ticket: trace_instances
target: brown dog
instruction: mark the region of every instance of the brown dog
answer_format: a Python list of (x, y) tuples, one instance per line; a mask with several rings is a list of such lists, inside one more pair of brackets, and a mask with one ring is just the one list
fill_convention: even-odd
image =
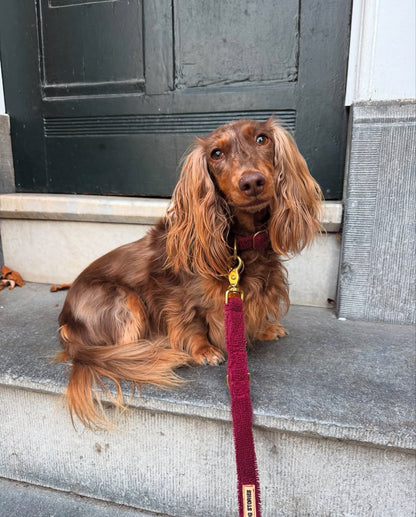
[(271, 119), (266, 122), (242, 120), (222, 126), (206, 137), (197, 139), (193, 150), (186, 159), (167, 214), (143, 239), (121, 247), (96, 260), (79, 275), (69, 291), (59, 319), (61, 341), (64, 349), (58, 360), (73, 360), (67, 393), (70, 412), (90, 427), (108, 423), (102, 406), (95, 403), (97, 385), (103, 388), (102, 377), (109, 377), (117, 387), (116, 405), (123, 406), (120, 380), (132, 381), (134, 387), (144, 382), (166, 387), (180, 382), (173, 369), (184, 364), (218, 364), (225, 359), (223, 296), (228, 286), (227, 273), (232, 265), (234, 241), (246, 266), (240, 284), (245, 294), (244, 304), (247, 340), (271, 340), (286, 333), (278, 321), (289, 303), (286, 276), (280, 257), (298, 252), (311, 241), (319, 228), (318, 216), (321, 194), (291, 136)]

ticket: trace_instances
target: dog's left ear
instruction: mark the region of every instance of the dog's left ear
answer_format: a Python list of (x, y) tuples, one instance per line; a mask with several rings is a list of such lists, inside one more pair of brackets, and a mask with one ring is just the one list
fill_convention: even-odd
[(269, 224), (269, 230), (272, 247), (279, 254), (286, 256), (299, 252), (312, 241), (320, 227), (319, 217), (321, 208), (322, 196), (320, 188), (310, 174), (304, 158), (300, 153), (294, 140), (290, 134), (276, 123), (272, 121), (275, 152), (275, 189), (276, 195)]
[(230, 252), (226, 241), (228, 236), (230, 218), (225, 200), (219, 195), (210, 175), (201, 140), (197, 140), (196, 147), (187, 157), (184, 162), (179, 180), (173, 193), (171, 203), (167, 213), (167, 235), (166, 239), (167, 261), (167, 266), (172, 267), (177, 273), (180, 269), (190, 272), (197, 273), (204, 276), (216, 276), (226, 274), (230, 266)]

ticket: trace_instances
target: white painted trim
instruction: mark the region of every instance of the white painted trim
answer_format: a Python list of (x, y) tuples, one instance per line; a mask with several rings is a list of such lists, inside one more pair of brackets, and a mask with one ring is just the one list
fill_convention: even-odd
[[(138, 198), (103, 196), (62, 195), (58, 194), (27, 194), (13, 193), (13, 194), (0, 194), (0, 219), (9, 219), (53, 220), (68, 221), (98, 222), (115, 223), (143, 224), (150, 225), (155, 223), (165, 213), (170, 200), (164, 199)], [(323, 203), (321, 220), (326, 231), (335, 232), (339, 230), (342, 218), (342, 203), (338, 201), (328, 201)]]
[(415, 0), (353, 0), (348, 74), (345, 104), (348, 106), (358, 102), (398, 100), (413, 100), (416, 96), (416, 71), (415, 66), (416, 60), (415, 51), (416, 47), (415, 10)]
[(366, 0), (353, 0), (353, 6), (351, 28), (349, 61), (347, 81), (346, 98), (345, 105), (350, 105), (361, 97), (366, 97), (370, 98), (371, 94), (372, 77), (374, 66), (374, 58), (377, 33), (377, 21), (379, 5), (379, 0), (372, 0), (370, 3)]

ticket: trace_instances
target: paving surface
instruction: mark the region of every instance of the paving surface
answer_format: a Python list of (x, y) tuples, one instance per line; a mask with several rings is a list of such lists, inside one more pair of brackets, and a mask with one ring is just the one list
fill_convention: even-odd
[[(414, 423), (415, 419), (414, 397), (415, 383), (415, 328), (411, 326), (351, 321), (339, 321), (331, 310), (308, 307), (292, 306), (284, 322), (290, 335), (278, 341), (259, 343), (248, 353), (252, 382), (251, 388), (255, 418), (255, 425), (328, 437), (346, 439), (412, 450), (415, 445)], [(49, 286), (38, 284), (26, 284), (23, 288), (0, 291), (0, 384), (49, 392), (62, 393), (67, 382), (69, 364), (53, 364), (52, 357), (60, 348), (57, 332), (57, 319), (66, 293), (49, 293)], [(144, 386), (142, 396), (133, 399), (133, 405), (197, 416), (230, 420), (228, 391), (225, 384), (226, 365), (215, 367), (181, 368), (180, 373), (188, 382), (175, 391), (164, 391)]]
[(61, 492), (41, 487), (0, 478), (0, 517), (153, 517), (168, 517), (165, 515), (145, 512), (124, 506), (79, 496), (71, 493)]

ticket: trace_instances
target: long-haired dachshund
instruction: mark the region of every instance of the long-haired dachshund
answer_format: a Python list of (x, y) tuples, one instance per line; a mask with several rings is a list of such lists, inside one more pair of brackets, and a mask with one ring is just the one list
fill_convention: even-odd
[(75, 415), (88, 427), (109, 424), (97, 393), (98, 386), (106, 390), (101, 378), (106, 377), (115, 383), (117, 394), (112, 401), (122, 408), (123, 398), (120, 381), (131, 381), (134, 387), (146, 383), (161, 386), (172, 386), (181, 381), (173, 370), (184, 364), (218, 364), (225, 360), (224, 295), (228, 285), (227, 275), (233, 264), (234, 242), (245, 265), (240, 285), (245, 294), (244, 303), (247, 341), (270, 340), (286, 334), (279, 320), (289, 303), (286, 273), (280, 258), (299, 252), (311, 241), (319, 228), (318, 216), (321, 200), (321, 192), (290, 134), (270, 118), (267, 122), (240, 120), (220, 127), (208, 136), (196, 139), (194, 148), (186, 158), (166, 216), (140, 240), (117, 248), (89, 265), (76, 279), (69, 291), (59, 318), (61, 340), (64, 350), (58, 356), (59, 360), (72, 360), (67, 396), (71, 417)]

